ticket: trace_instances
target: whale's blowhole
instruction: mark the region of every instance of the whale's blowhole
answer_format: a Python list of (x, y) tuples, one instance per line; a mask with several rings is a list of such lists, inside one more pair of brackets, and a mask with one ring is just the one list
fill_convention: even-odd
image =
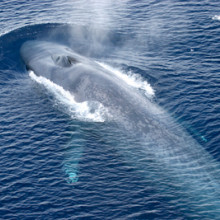
[(75, 64), (80, 62), (72, 56), (68, 55), (52, 55), (51, 57), (55, 64), (62, 67), (70, 67)]

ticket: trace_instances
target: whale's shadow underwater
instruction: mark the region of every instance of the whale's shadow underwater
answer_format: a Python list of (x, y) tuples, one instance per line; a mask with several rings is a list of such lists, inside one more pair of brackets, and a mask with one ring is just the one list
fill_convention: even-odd
[[(199, 213), (207, 213), (206, 217), (217, 218), (220, 216), (220, 183), (219, 164), (171, 117), (160, 107), (148, 99), (139, 92), (118, 78), (112, 72), (107, 70), (97, 63), (74, 52), (69, 48), (65, 46), (45, 41), (27, 41), (22, 46), (20, 52), (23, 60), (28, 70), (32, 70), (37, 76), (42, 76), (54, 83), (62, 87), (73, 95), (76, 102), (99, 103), (106, 109), (106, 119), (114, 122), (125, 133), (132, 138), (136, 139), (142, 144), (137, 144), (138, 149), (120, 148), (127, 160), (137, 165), (137, 169), (145, 169), (144, 175), (148, 176), (148, 173), (155, 165), (159, 171), (152, 174), (150, 178), (155, 178), (155, 183), (164, 191), (167, 186), (182, 192), (177, 194), (189, 205), (193, 207), (192, 209)], [(76, 168), (81, 155), (81, 149), (77, 148), (64, 167), (71, 183), (78, 180)], [(164, 175), (168, 177), (171, 182), (168, 184), (160, 182), (160, 175)], [(71, 159), (75, 161), (71, 168)]]

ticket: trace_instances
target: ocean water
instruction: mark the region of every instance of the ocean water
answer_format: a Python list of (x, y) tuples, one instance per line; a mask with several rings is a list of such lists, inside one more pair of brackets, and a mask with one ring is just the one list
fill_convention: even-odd
[[(220, 58), (220, 10), (219, 1), (155, 1), (112, 1), (108, 0), (74, 1), (29, 1), (1, 0), (0, 5), (0, 168), (0, 219), (220, 219)], [(74, 97), (63, 88), (26, 70), (20, 55), (20, 47), (25, 41), (34, 39), (46, 40), (66, 45), (78, 53), (98, 63), (105, 69), (113, 73), (133, 90), (137, 91), (157, 109), (161, 109), (168, 118), (165, 122), (168, 131), (177, 131), (180, 142), (170, 136), (158, 136), (166, 143), (171, 143), (167, 149), (146, 139), (140, 139), (135, 130), (130, 133), (113, 125), (103, 112), (104, 107), (98, 104), (92, 106), (74, 102)], [(158, 135), (156, 129), (153, 134)]]

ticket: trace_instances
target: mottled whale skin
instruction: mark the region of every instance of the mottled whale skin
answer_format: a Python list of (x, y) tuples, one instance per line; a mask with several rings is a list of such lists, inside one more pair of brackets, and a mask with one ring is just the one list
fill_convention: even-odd
[[(182, 190), (180, 194), (183, 195), (186, 204), (195, 207), (191, 209), (199, 213), (207, 213), (206, 217), (215, 218), (220, 215), (220, 204), (219, 165), (181, 126), (160, 107), (145, 97), (138, 91), (128, 85), (111, 72), (107, 70), (97, 63), (74, 52), (66, 46), (55, 43), (44, 41), (27, 41), (22, 45), (20, 53), (28, 69), (33, 70), (36, 75), (44, 77), (61, 86), (73, 94), (77, 102), (92, 101), (96, 101), (102, 103), (109, 111), (112, 116), (114, 121), (127, 132), (135, 133), (141, 142), (140, 149), (136, 151), (136, 146), (132, 149), (126, 148), (124, 155), (134, 164), (141, 169), (148, 169), (145, 173), (147, 177), (150, 171), (160, 187), (164, 184), (160, 182), (159, 174), (154, 174), (154, 170), (149, 163), (157, 164), (163, 174), (169, 176), (171, 181), (168, 185), (173, 183), (173, 188)], [(166, 188), (161, 187), (164, 191)]]

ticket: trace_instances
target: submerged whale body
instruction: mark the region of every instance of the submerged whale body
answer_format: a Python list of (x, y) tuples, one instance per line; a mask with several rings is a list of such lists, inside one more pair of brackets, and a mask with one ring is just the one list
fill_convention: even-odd
[[(171, 182), (167, 185), (176, 189), (181, 190), (181, 195), (186, 204), (190, 205), (195, 212), (205, 214), (205, 216), (215, 218), (220, 215), (219, 168), (219, 164), (179, 125), (161, 108), (146, 98), (136, 89), (132, 88), (110, 71), (107, 70), (97, 63), (74, 52), (68, 47), (54, 43), (43, 41), (28, 41), (23, 44), (20, 52), (27, 68), (34, 71), (37, 76), (42, 76), (71, 92), (77, 102), (94, 101), (101, 103), (107, 109), (112, 118), (122, 129), (128, 133), (135, 133), (138, 138), (142, 143), (138, 149), (123, 148), (125, 157), (140, 169), (146, 169), (146, 177), (152, 172), (151, 177), (155, 179), (159, 187), (164, 185), (160, 181), (159, 177), (160, 173), (166, 174)], [(160, 171), (155, 171), (155, 176), (152, 166), (157, 166)], [(75, 176), (74, 172), (69, 173), (70, 178)], [(162, 190), (166, 190), (166, 187), (161, 187)]]

